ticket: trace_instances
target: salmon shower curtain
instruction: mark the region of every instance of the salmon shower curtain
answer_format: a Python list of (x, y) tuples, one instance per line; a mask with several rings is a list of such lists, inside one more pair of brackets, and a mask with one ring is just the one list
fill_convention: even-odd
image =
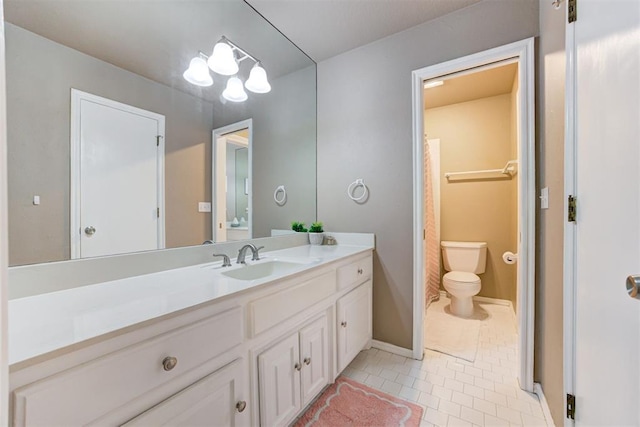
[(424, 143), (424, 214), (425, 236), (423, 241), (424, 249), (424, 262), (423, 275), (425, 282), (425, 308), (433, 301), (439, 299), (440, 276), (439, 253), (439, 244), (436, 231), (436, 221), (434, 205), (434, 197), (432, 171), (432, 165), (429, 144), (425, 136)]

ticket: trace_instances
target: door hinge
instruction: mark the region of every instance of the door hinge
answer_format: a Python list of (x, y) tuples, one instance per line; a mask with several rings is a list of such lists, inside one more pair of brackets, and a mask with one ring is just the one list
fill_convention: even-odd
[(427, 230), (423, 229), (423, 240), (427, 239), (426, 238), (426, 231)]
[(157, 218), (161, 217), (160, 216), (160, 209), (158, 206), (157, 211)]
[(571, 394), (567, 394), (566, 399), (566, 405), (567, 418), (569, 418), (573, 420), (575, 419), (575, 396)]
[(161, 135), (157, 135), (156, 138), (157, 145), (159, 148), (160, 143), (160, 139), (163, 138)]
[(572, 23), (576, 21), (577, 21), (577, 0), (568, 0), (568, 23)]
[(577, 204), (576, 197), (569, 195), (568, 198), (568, 217), (567, 215), (568, 222), (576, 222), (577, 208)]

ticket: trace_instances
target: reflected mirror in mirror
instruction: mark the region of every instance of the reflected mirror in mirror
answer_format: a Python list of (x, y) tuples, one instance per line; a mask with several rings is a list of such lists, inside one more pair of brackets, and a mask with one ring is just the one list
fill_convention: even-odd
[[(272, 229), (288, 229), (292, 220), (311, 222), (316, 219), (316, 64), (243, 1), (164, 1), (4, 0), (6, 55), (9, 206), (9, 255), (11, 266), (194, 245), (217, 239), (215, 226), (222, 222), (226, 240), (269, 236)], [(222, 95), (230, 77), (205, 68), (212, 80), (210, 87), (190, 83), (184, 75), (194, 57), (208, 58), (223, 36), (261, 62), (272, 90), (265, 94), (246, 90), (247, 100)], [(233, 150), (233, 168), (237, 171), (247, 168), (247, 177), (233, 175), (233, 189), (222, 198), (216, 196), (217, 181), (214, 172), (214, 130), (249, 120), (252, 124), (250, 148)], [(243, 59), (235, 76), (245, 84), (256, 62)], [(273, 191), (282, 184), (287, 187), (287, 203), (281, 207), (273, 201)], [(73, 94), (83, 94), (78, 104), (72, 104)], [(241, 229), (244, 215), (247, 230)], [(231, 227), (237, 217), (239, 227)]]

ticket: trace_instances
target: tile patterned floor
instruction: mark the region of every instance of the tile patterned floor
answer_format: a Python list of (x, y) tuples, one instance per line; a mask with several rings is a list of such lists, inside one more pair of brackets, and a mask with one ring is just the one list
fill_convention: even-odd
[[(516, 377), (516, 320), (511, 308), (506, 306), (476, 302), (474, 317), (482, 320), (477, 355), (474, 363), (426, 349), (423, 361), (410, 359), (373, 348), (360, 353), (344, 371), (345, 375), (370, 386), (421, 405), (424, 409), (422, 426), (547, 426), (538, 397), (519, 389)], [(449, 299), (442, 298), (432, 304), (449, 305)]]

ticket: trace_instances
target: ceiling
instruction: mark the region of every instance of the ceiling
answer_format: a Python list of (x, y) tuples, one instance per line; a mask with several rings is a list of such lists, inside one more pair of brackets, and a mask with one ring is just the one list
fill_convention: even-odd
[[(262, 61), (270, 79), (310, 66), (313, 62), (242, 0), (170, 0), (166, 1), (134, 0), (4, 0), (5, 20), (39, 35), (157, 82), (211, 101), (217, 101), (226, 79), (212, 88), (202, 89), (186, 82), (181, 76), (190, 61), (200, 51), (209, 55), (218, 39), (223, 35)], [(241, 63), (241, 73), (246, 76), (253, 62), (248, 60)], [(34, 64), (40, 65), (35, 57)]]
[(245, 0), (314, 60), (318, 62), (347, 51), (471, 5), (482, 0)]
[(424, 90), (424, 99), (425, 109), (434, 108), (483, 98), (511, 93), (515, 79), (517, 74), (518, 64), (514, 62), (510, 64), (489, 68), (473, 72), (465, 72), (461, 75), (455, 76), (451, 76), (445, 79), (433, 79), (429, 81), (442, 80), (445, 84)]

